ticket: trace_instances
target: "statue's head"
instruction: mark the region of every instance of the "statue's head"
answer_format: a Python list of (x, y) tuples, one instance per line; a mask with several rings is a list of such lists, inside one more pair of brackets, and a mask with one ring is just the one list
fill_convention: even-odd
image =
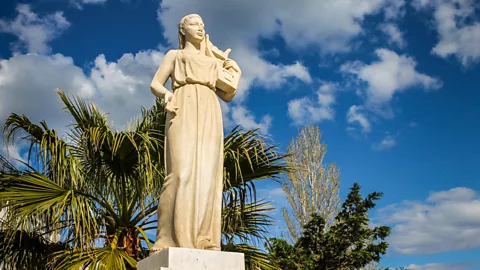
[(202, 18), (197, 14), (189, 14), (182, 18), (179, 24), (178, 34), (179, 40), (179, 45), (180, 49), (183, 49), (187, 41), (194, 43), (201, 43), (205, 36), (204, 25)]

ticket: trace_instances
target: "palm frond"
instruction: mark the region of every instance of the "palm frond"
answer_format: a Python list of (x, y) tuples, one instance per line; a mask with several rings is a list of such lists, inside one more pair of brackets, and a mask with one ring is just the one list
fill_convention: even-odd
[(4, 126), (4, 131), (5, 137), (8, 143), (13, 143), (18, 133), (23, 134), (22, 138), (30, 142), (27, 161), (27, 167), (31, 161), (32, 156), (34, 157), (35, 165), (41, 168), (42, 172), (55, 182), (63, 186), (75, 187), (83, 183), (72, 181), (75, 179), (72, 175), (78, 173), (77, 169), (79, 165), (77, 160), (73, 159), (72, 154), (72, 147), (68, 143), (61, 139), (55, 130), (49, 128), (44, 121), (40, 122), (40, 126), (32, 123), (27, 117), (23, 115), (11, 114), (7, 119)]
[(232, 201), (222, 209), (222, 234), (227, 243), (235, 240), (239, 240), (242, 242), (250, 242), (257, 245), (259, 240), (265, 239), (268, 234), (268, 227), (272, 225), (274, 220), (269, 216), (269, 212), (274, 209), (268, 201), (259, 200), (246, 204), (242, 206), (240, 201), (236, 200), (237, 201)]
[(70, 100), (62, 90), (57, 89), (57, 93), (65, 105), (65, 108), (71, 115), (75, 120), (73, 125), (74, 129), (85, 130), (94, 127), (99, 127), (105, 129), (110, 129), (107, 123), (107, 120), (105, 114), (95, 107), (94, 103), (88, 103), (84, 100), (75, 95)]
[(3, 265), (4, 269), (8, 270), (13, 269), (31, 269), (34, 265), (36, 270), (46, 269), (47, 262), (51, 259), (51, 254), (66, 248), (65, 244), (60, 242), (56, 243), (50, 241), (43, 236), (35, 232), (16, 230), (13, 236), (13, 241), (9, 239), (11, 232), (0, 231), (0, 243), (4, 243), (0, 248), (0, 265)]
[(92, 245), (98, 232), (97, 211), (94, 204), (99, 202), (94, 200), (88, 195), (73, 189), (68, 189), (61, 186), (43, 175), (36, 172), (26, 172), (20, 175), (4, 174), (0, 175), (0, 182), (4, 184), (5, 188), (0, 195), (0, 203), (8, 204), (8, 213), (16, 218), (7, 219), (7, 224), (3, 224), (14, 230), (21, 229), (22, 224), (29, 220), (40, 220), (43, 225), (42, 229), (46, 231), (54, 231), (60, 226), (68, 228), (67, 233), (73, 237), (76, 245), (87, 247)]
[[(4, 224), (7, 229), (5, 236), (12, 244), (16, 242), (15, 233), (30, 224), (26, 231), (43, 235), (59, 230), (69, 249), (56, 252), (51, 266), (61, 269), (123, 269), (136, 266), (135, 259), (140, 259), (142, 254), (141, 241), (153, 242), (145, 232), (154, 228), (156, 210), (164, 179), (164, 124), (166, 116), (163, 103), (158, 99), (155, 105), (149, 109), (144, 109), (131, 127), (124, 130), (115, 130), (108, 125), (106, 115), (96, 108), (93, 103), (89, 103), (78, 97), (68, 98), (62, 91), (57, 90), (67, 112), (75, 119), (66, 137), (62, 137), (43, 121), (38, 125), (32, 123), (27, 117), (13, 114), (7, 119), (4, 129), (7, 141), (13, 142), (18, 135), (30, 142), (29, 155), (37, 156), (37, 163), (27, 171), (15, 174), (7, 172), (0, 174), (0, 204), (8, 202), (8, 216)], [(265, 239), (272, 221), (268, 215), (271, 208), (266, 202), (257, 200), (255, 185), (256, 180), (275, 179), (286, 170), (282, 155), (255, 130), (244, 132), (237, 127), (226, 136), (224, 142), (224, 154), (223, 233), (226, 250), (244, 252), (248, 269), (271, 269), (265, 253), (251, 245)], [(105, 239), (105, 247), (98, 248), (98, 239)]]
[(244, 132), (237, 126), (230, 133), (226, 135), (224, 142), (224, 155), (225, 181), (224, 190), (243, 186), (247, 183), (257, 180), (268, 179), (274, 179), (286, 171), (286, 167), (282, 159), (286, 156), (278, 153), (276, 147), (267, 145), (264, 138), (255, 130), (251, 130)]
[(18, 169), (1, 155), (0, 156), (0, 174), (3, 173), (9, 173), (18, 172)]
[(269, 203), (261, 200), (257, 200), (255, 182), (258, 180), (275, 179), (288, 170), (283, 160), (285, 155), (278, 153), (277, 148), (267, 144), (265, 139), (255, 130), (243, 131), (236, 126), (224, 139), (224, 182), (222, 232), (225, 243), (224, 248), (228, 251), (235, 251), (244, 253), (247, 269), (276, 269), (268, 260), (268, 255), (248, 243), (257, 244), (268, 237), (268, 227), (272, 225), (273, 221), (270, 217), (268, 212), (273, 210)]
[[(281, 174), (287, 171), (283, 161), (284, 155), (278, 153), (276, 147), (267, 145), (264, 138), (255, 130), (244, 132), (237, 127), (230, 132), (225, 138), (224, 145), (224, 168), (225, 172), (224, 185), (223, 204), (226, 211), (226, 215), (231, 221), (225, 221), (226, 227), (230, 234), (236, 230), (228, 227), (238, 224), (238, 228), (242, 228), (242, 222), (238, 223), (236, 222), (243, 220), (241, 214), (236, 217), (234, 213), (240, 213), (245, 212), (244, 218), (252, 217), (259, 218), (259, 216), (249, 215), (253, 213), (258, 214), (264, 211), (266, 204), (257, 201), (256, 195), (255, 180), (275, 179)], [(252, 230), (251, 236), (255, 238), (255, 230)]]
[(128, 265), (135, 269), (137, 262), (125, 252), (125, 250), (117, 246), (118, 239), (118, 235), (115, 235), (114, 241), (109, 245), (105, 247), (92, 249), (87, 251), (83, 249), (66, 250), (53, 253), (54, 259), (50, 265), (53, 269), (77, 270), (91, 269), (102, 270), (108, 270), (112, 269), (119, 270), (126, 270)]

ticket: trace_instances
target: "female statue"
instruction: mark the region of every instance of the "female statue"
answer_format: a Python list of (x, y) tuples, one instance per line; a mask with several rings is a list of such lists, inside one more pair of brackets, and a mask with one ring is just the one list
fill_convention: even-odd
[[(232, 75), (237, 78), (242, 74), (236, 62), (228, 58), (229, 50), (223, 52), (213, 46), (205, 32), (203, 21), (199, 15), (191, 14), (183, 17), (179, 25), (179, 50), (170, 50), (165, 56), (153, 79), (150, 88), (155, 96), (165, 99), (167, 115), (165, 126), (165, 163), (166, 177), (158, 208), (158, 223), (157, 238), (152, 251), (156, 252), (169, 247), (179, 247), (216, 250), (220, 250), (221, 238), (221, 220), (223, 173), (223, 123), (221, 109), (217, 96), (228, 103), (235, 95), (236, 87), (219, 89), (225, 70), (233, 71)], [(163, 86), (171, 77), (173, 94)]]

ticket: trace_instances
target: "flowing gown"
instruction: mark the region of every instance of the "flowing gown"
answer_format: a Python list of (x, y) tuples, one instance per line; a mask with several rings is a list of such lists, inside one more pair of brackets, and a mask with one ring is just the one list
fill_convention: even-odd
[(175, 114), (168, 112), (165, 125), (165, 161), (166, 177), (158, 208), (158, 222), (157, 239), (153, 249), (157, 251), (170, 247), (179, 247), (205, 249), (219, 249), (221, 240), (221, 221), (223, 170), (223, 126), (221, 109), (215, 90), (215, 85), (221, 65), (215, 58), (202, 55), (191, 55), (178, 49), (172, 76), (172, 86), (178, 109)]

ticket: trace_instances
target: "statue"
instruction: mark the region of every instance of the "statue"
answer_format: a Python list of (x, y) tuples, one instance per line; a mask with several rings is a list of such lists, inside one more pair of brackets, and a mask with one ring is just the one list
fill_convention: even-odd
[[(196, 14), (190, 14), (181, 19), (179, 26), (179, 49), (167, 52), (152, 81), (150, 89), (156, 97), (164, 98), (167, 114), (165, 126), (165, 163), (166, 177), (158, 208), (158, 224), (157, 237), (152, 252), (158, 252), (169, 247), (179, 247), (212, 250), (220, 250), (221, 238), (221, 217), (223, 182), (223, 124), (221, 108), (217, 97), (229, 103), (236, 94), (241, 71), (236, 62), (227, 57), (231, 50), (221, 51), (211, 43), (205, 32), (202, 18)], [(163, 86), (170, 77), (173, 93)]]

